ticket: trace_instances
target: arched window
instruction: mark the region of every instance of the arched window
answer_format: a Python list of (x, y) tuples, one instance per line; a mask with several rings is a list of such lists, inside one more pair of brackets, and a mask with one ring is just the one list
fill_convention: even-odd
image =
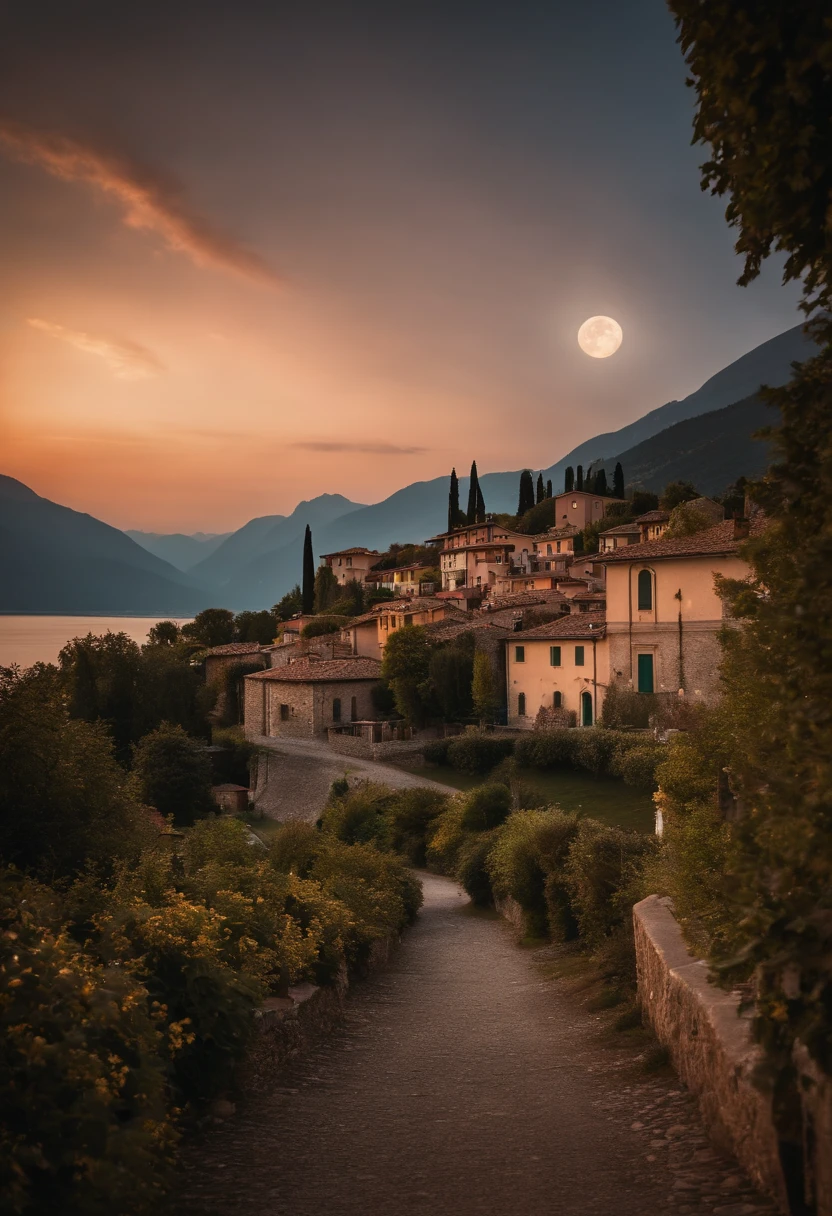
[(518, 695), (518, 716), (526, 716), (526, 696), (523, 692)]
[(332, 714), (333, 721), (340, 722), (341, 718), (341, 702), (340, 698), (333, 699)]
[(592, 695), (589, 691), (585, 691), (581, 694), (582, 726), (593, 726), (593, 702)]
[(653, 607), (653, 579), (651, 571), (647, 569), (643, 569), (638, 573), (637, 590), (637, 600), (638, 610), (645, 610), (650, 611)]
[(553, 703), (555, 708), (561, 708), (563, 704), (563, 699), (561, 691), (555, 691), (554, 694)]

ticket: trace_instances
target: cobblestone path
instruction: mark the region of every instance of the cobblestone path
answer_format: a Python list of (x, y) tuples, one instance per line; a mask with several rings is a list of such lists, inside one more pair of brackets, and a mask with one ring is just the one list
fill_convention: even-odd
[(750, 1187), (737, 1166), (708, 1147), (691, 1099), (672, 1079), (648, 1077), (600, 1041), (594, 1018), (536, 967), (532, 954), (517, 947), (511, 928), (487, 914), (473, 912), (455, 882), (426, 875), (424, 909), (389, 966), (352, 990), (345, 1021), (336, 1033), (279, 1075), (272, 1093), (249, 1100), (230, 1120), (214, 1127), (183, 1156), (182, 1185), (172, 1210), (179, 1216), (465, 1216), (486, 1212), (498, 1216), (658, 1216), (662, 1214), (740, 1216), (774, 1211)]

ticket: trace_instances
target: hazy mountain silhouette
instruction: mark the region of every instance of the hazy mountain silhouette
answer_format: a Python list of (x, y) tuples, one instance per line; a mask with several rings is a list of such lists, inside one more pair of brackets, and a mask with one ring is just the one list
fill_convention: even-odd
[(186, 534), (179, 533), (169, 534), (151, 533), (129, 529), (124, 533), (149, 552), (169, 563), (185, 573), (216, 550), (231, 533), (215, 534), (204, 533)]

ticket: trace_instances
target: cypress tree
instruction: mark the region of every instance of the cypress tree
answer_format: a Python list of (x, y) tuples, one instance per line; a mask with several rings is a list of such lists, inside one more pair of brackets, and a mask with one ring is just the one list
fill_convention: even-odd
[(449, 494), (448, 517), (448, 532), (457, 527), (459, 522), (459, 484), (457, 475), (454, 467), (451, 474)]
[(471, 524), (476, 523), (477, 509), (478, 479), (476, 463), (474, 460), (471, 467), (468, 500), (466, 518), (466, 523)]
[(621, 463), (617, 461), (613, 475), (612, 490), (613, 496), (623, 500), (625, 494), (624, 474)]
[(481, 487), (478, 481), (477, 482), (476, 522), (479, 523), (485, 522), (485, 505)]
[(604, 496), (607, 495), (608, 489), (605, 469), (602, 467), (595, 475), (593, 485), (593, 493)]
[(312, 542), (311, 528), (307, 524), (305, 532), (303, 551), (302, 582), (302, 598), (301, 611), (305, 614), (311, 614), (314, 609), (315, 569)]
[(568, 466), (565, 471), (564, 480), (564, 493), (568, 493), (574, 490), (575, 486), (575, 473), (572, 466)]
[(542, 476), (542, 473), (539, 473), (536, 485), (536, 504), (541, 503), (545, 497), (545, 488)]
[(583, 491), (584, 485), (583, 469), (582, 465), (577, 465), (576, 482), (574, 488), (579, 491)]
[(522, 516), (535, 505), (535, 500), (534, 483), (531, 471), (527, 469), (521, 473), (519, 489), (518, 516)]
[(552, 480), (548, 479), (546, 483), (546, 492), (545, 497), (550, 500), (553, 496), (553, 489)]

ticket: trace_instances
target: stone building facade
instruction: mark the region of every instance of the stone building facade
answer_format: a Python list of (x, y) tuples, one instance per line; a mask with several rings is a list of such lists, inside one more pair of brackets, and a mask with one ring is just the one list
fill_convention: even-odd
[(245, 679), (245, 706), (244, 725), (246, 737), (326, 738), (329, 729), (354, 721), (373, 719), (376, 715), (372, 694), (381, 677), (381, 662), (372, 658), (352, 657), (336, 659), (307, 659), (252, 674)]

